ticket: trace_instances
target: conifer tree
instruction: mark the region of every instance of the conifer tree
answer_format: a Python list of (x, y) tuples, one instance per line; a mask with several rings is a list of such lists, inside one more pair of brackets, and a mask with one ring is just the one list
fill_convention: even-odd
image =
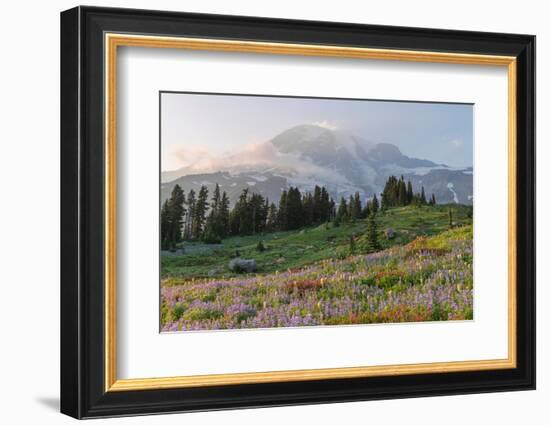
[(344, 197), (342, 197), (339, 205), (337, 213), (336, 212), (335, 225), (337, 226), (348, 221), (348, 208), (347, 203)]
[(280, 197), (278, 213), (277, 218), (277, 222), (279, 229), (283, 230), (287, 230), (287, 202), (288, 194), (286, 190), (283, 190)]
[(323, 206), (322, 192), (321, 188), (317, 185), (315, 185), (314, 191), (311, 202), (312, 204), (312, 223), (318, 223), (322, 222), (324, 217), (327, 213), (322, 209), (327, 208)]
[(397, 204), (400, 206), (404, 206), (408, 204), (407, 188), (402, 175), (401, 178), (398, 184), (398, 191), (397, 196), (398, 200)]
[(249, 207), (249, 203), (248, 188), (244, 188), (233, 210), (231, 215), (233, 223), (232, 228), (233, 233), (237, 235), (247, 235), (252, 233), (252, 217), (251, 210)]
[(220, 211), (221, 211), (221, 198), (220, 189), (218, 183), (216, 183), (212, 199), (210, 206), (210, 211), (209, 216), (211, 215), (212, 226), (212, 230), (217, 239), (221, 239), (223, 231), (222, 227)]
[(265, 228), (265, 224), (267, 216), (267, 210), (265, 204), (265, 200), (263, 196), (257, 193), (253, 193), (250, 197), (247, 204), (248, 210), (246, 216), (250, 218), (250, 223), (248, 227), (250, 232), (254, 234), (263, 232)]
[(362, 211), (362, 217), (367, 219), (370, 213), (371, 207), (371, 202), (369, 201), (368, 200), (365, 204), (365, 206)]
[(425, 193), (423, 185), (421, 189), (420, 200), (420, 204), (422, 205), (426, 205), (426, 200)]
[(277, 229), (277, 208), (275, 204), (271, 203), (269, 207), (268, 216), (266, 226), (266, 230), (270, 232), (271, 232)]
[(353, 195), (350, 195), (348, 199), (347, 210), (347, 215), (350, 221), (354, 221), (354, 217), (353, 216), (355, 208), (354, 204), (355, 202)]
[(303, 224), (307, 226), (312, 225), (315, 221), (314, 216), (315, 218), (315, 211), (314, 198), (311, 193), (303, 194), (302, 202), (303, 216)]
[(206, 219), (204, 230), (201, 235), (202, 240), (207, 243), (220, 243), (221, 239), (220, 235), (216, 231), (216, 215), (213, 209), (211, 209)]
[(223, 191), (219, 206), (219, 214), (220, 236), (222, 239), (226, 237), (230, 231), (229, 226), (229, 206), (230, 202), (228, 197), (225, 191)]
[(221, 199), (220, 188), (218, 183), (216, 183), (212, 199), (212, 202), (210, 206), (211, 210), (215, 211), (215, 213), (218, 213)]
[(320, 209), (319, 220), (321, 222), (325, 222), (333, 219), (334, 215), (333, 211), (335, 206), (334, 199), (330, 198), (327, 189), (323, 186), (321, 189), (320, 198), (320, 202), (319, 211)]
[(379, 203), (376, 195), (375, 193), (371, 203), (371, 212), (375, 214), (378, 212), (379, 208)]
[(188, 193), (187, 202), (187, 212), (184, 225), (184, 239), (187, 240), (193, 239), (192, 229), (193, 227), (194, 214), (196, 203), (196, 196), (195, 192), (192, 188)]
[(205, 225), (204, 230), (201, 236), (203, 240), (212, 243), (218, 242), (225, 237), (225, 228), (222, 215), (222, 197), (220, 193), (219, 185), (216, 183), (211, 205)]
[(449, 207), (448, 211), (449, 223), (449, 228), (453, 229), (453, 221), (452, 208)]
[(206, 219), (206, 213), (209, 205), (208, 200), (208, 191), (207, 187), (203, 185), (200, 189), (197, 198), (194, 210), (193, 216), (192, 231), (191, 231), (193, 239), (200, 239), (204, 230), (205, 223)]
[(287, 206), (286, 204), (287, 212), (287, 223), (286, 230), (293, 230), (302, 227), (303, 217), (302, 198), (299, 189), (296, 187), (290, 187), (287, 196)]
[(353, 200), (354, 200), (353, 204), (353, 208), (351, 208), (351, 216), (352, 220), (355, 220), (360, 218), (361, 217), (362, 209), (362, 205), (359, 192), (355, 192)]
[(367, 222), (366, 239), (366, 248), (368, 253), (374, 252), (380, 250), (380, 245), (378, 239), (376, 219), (376, 213), (371, 213), (368, 218)]
[(162, 204), (160, 218), (161, 216), (161, 249), (165, 250), (171, 248), (171, 242), (169, 236), (171, 223), (170, 222), (170, 218), (169, 201), (168, 199)]
[(169, 220), (168, 240), (171, 246), (172, 246), (182, 240), (182, 229), (183, 219), (185, 212), (184, 204), (185, 200), (185, 196), (183, 191), (177, 183), (171, 192), (171, 196), (168, 202)]
[(412, 184), (410, 180), (408, 180), (407, 185), (407, 204), (411, 204), (413, 200), (414, 193), (413, 192)]

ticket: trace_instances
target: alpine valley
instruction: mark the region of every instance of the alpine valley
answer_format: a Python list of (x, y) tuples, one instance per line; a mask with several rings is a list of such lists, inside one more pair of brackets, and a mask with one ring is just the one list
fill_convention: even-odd
[(206, 163), (196, 164), (191, 157), (186, 167), (161, 173), (161, 203), (169, 197), (176, 183), (187, 193), (193, 188), (196, 192), (204, 184), (211, 194), (216, 184), (228, 194), (232, 206), (244, 188), (248, 188), (250, 192), (261, 194), (272, 202), (278, 203), (281, 192), (291, 186), (297, 187), (303, 192), (311, 192), (316, 185), (325, 186), (335, 201), (359, 191), (363, 199), (368, 199), (381, 192), (389, 176), (394, 175), (410, 181), (416, 190), (423, 186), (427, 196), (435, 195), (438, 204), (456, 203), (471, 205), (473, 201), (473, 167), (458, 168), (404, 155), (396, 145), (388, 143), (377, 143), (348, 132), (311, 124), (304, 124), (286, 130), (270, 140), (251, 145), (239, 151), (231, 152), (220, 158), (210, 158)]

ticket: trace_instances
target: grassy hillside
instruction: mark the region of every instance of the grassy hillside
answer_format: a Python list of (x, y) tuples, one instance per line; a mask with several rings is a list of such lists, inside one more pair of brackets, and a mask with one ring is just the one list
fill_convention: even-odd
[[(200, 279), (193, 281), (171, 279), (172, 285), (163, 285), (161, 292), (162, 298), (161, 319), (163, 331), (214, 329), (252, 328), (397, 322), (473, 319), (472, 244), (472, 225), (465, 225), (430, 236), (418, 236), (428, 221), (442, 229), (442, 211), (424, 209), (416, 215), (406, 208), (384, 218), (394, 226), (397, 232), (403, 232), (402, 239), (415, 238), (404, 246), (397, 245), (373, 254), (350, 255), (342, 259), (327, 257), (299, 269), (295, 268), (277, 272), (235, 277)], [(321, 227), (302, 234), (284, 234), (268, 243), (295, 264), (299, 262), (299, 252), (306, 252), (311, 262), (317, 256), (327, 255), (333, 247), (324, 247), (320, 234), (337, 236), (336, 246), (345, 239), (345, 228), (325, 230)], [(272, 267), (269, 255), (263, 253), (261, 259), (264, 268)], [(347, 232), (360, 230), (361, 224), (348, 227)], [(207, 255), (205, 259), (220, 261), (217, 255)], [(244, 240), (250, 244), (254, 242), (253, 238)]]
[[(211, 246), (199, 243), (187, 243), (182, 244), (187, 254), (161, 257), (161, 272), (164, 286), (179, 285), (188, 280), (200, 278), (224, 278), (235, 276), (228, 268), (228, 262), (238, 254), (243, 258), (254, 258), (259, 266), (258, 273), (271, 273), (284, 270), (301, 268), (324, 259), (341, 258), (349, 255), (350, 237), (360, 239), (366, 228), (366, 223), (363, 219), (356, 222), (335, 227), (331, 224), (295, 231), (270, 233), (261, 235), (227, 238), (221, 245)], [(420, 236), (432, 236), (449, 229), (448, 206), (431, 206), (416, 207), (410, 206), (392, 209), (377, 215), (379, 238), (383, 249), (405, 244)], [(458, 226), (471, 224), (472, 220), (468, 215), (470, 207), (458, 205), (452, 205), (453, 221)], [(383, 232), (390, 228), (395, 231), (395, 238), (389, 240), (384, 237)], [(259, 241), (263, 241), (266, 251), (258, 252), (256, 248)]]

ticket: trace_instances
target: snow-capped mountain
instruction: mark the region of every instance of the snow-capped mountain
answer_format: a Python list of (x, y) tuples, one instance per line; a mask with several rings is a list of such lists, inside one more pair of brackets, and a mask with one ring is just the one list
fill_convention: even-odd
[(222, 158), (213, 158), (172, 171), (162, 173), (161, 200), (166, 199), (176, 182), (187, 192), (192, 189), (196, 191), (205, 184), (211, 191), (217, 182), (234, 202), (244, 188), (268, 197), (273, 203), (278, 201), (281, 191), (291, 185), (299, 187), (301, 191), (312, 191), (315, 185), (325, 185), (336, 201), (359, 190), (365, 200), (381, 192), (389, 175), (403, 176), (412, 182), (414, 190), (418, 192), (423, 185), (427, 196), (435, 195), (438, 203), (458, 202), (471, 205), (473, 198), (473, 181), (472, 168), (456, 169), (424, 159), (412, 158), (403, 154), (396, 145), (385, 143), (375, 143), (344, 131), (331, 129), (316, 125), (305, 124), (290, 128), (268, 141), (248, 146), (241, 151), (229, 153)]

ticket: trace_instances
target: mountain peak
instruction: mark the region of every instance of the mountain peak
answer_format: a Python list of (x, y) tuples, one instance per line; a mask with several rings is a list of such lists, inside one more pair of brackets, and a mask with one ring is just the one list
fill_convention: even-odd
[(392, 144), (388, 143), (378, 143), (371, 147), (368, 151), (368, 155), (371, 160), (378, 161), (388, 162), (393, 163), (402, 159), (403, 155), (398, 147)]
[(286, 153), (293, 153), (306, 154), (312, 151), (322, 149), (335, 149), (335, 136), (331, 130), (314, 124), (302, 124), (284, 131), (272, 139), (271, 143), (276, 147), (279, 152)]

